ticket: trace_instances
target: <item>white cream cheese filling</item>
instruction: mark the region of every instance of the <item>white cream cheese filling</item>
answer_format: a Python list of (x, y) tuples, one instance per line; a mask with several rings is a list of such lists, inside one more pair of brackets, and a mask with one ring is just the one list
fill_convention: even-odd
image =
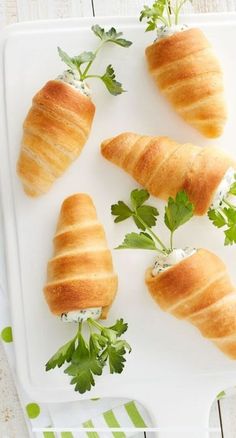
[(218, 187), (215, 193), (212, 203), (210, 207), (212, 209), (217, 209), (221, 204), (224, 197), (226, 197), (229, 191), (231, 186), (235, 181), (235, 174), (236, 172), (234, 168), (230, 167), (225, 174)]
[(159, 255), (155, 258), (154, 265), (152, 271), (152, 275), (155, 276), (162, 272), (166, 271), (168, 269), (181, 261), (194, 254), (197, 250), (194, 248), (188, 248), (188, 247), (183, 249), (181, 248), (177, 248), (172, 250), (170, 254), (164, 255)]
[(166, 26), (164, 25), (157, 28), (157, 37), (155, 41), (157, 41), (157, 40), (169, 37), (179, 32), (180, 32), (184, 31), (188, 29), (188, 26), (185, 24), (177, 24), (179, 25)]
[(87, 320), (89, 318), (96, 320), (100, 318), (102, 311), (102, 307), (96, 307), (94, 308), (83, 309), (67, 312), (69, 313), (63, 313), (61, 314), (61, 318), (62, 322), (83, 322)]
[(65, 70), (62, 74), (57, 77), (56, 80), (59, 80), (64, 82), (70, 85), (78, 90), (83, 94), (88, 97), (92, 96), (91, 95), (91, 92), (89, 87), (86, 83), (86, 82), (80, 80), (79, 74), (76, 71), (72, 70)]

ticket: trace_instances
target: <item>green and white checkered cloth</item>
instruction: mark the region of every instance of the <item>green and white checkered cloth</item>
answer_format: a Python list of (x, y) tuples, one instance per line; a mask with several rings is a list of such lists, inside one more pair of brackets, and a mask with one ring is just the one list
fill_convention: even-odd
[[(100, 429), (115, 428), (126, 428), (130, 429), (152, 427), (148, 413), (142, 405), (133, 400), (108, 398), (104, 399), (92, 399), (75, 402), (59, 403), (38, 403), (34, 400), (31, 400), (16, 380), (17, 389), (22, 406), (25, 414), (30, 436), (36, 438), (122, 438), (138, 436), (139, 438), (143, 435), (134, 430), (129, 432), (86, 432), (76, 431), (76, 429), (83, 428), (96, 428)], [(14, 343), (11, 326), (10, 314), (7, 297), (1, 287), (0, 290), (0, 331), (5, 350), (14, 376), (16, 376), (15, 372)]]

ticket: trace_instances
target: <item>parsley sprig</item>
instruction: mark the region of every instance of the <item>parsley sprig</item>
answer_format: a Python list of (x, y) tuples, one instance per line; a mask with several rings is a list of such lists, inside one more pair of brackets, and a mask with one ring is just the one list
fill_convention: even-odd
[(104, 84), (109, 92), (113, 95), (119, 95), (125, 91), (123, 88), (121, 83), (116, 80), (114, 69), (111, 64), (107, 66), (105, 73), (103, 75), (89, 74), (89, 71), (92, 65), (98, 54), (104, 45), (108, 43), (112, 43), (122, 47), (128, 48), (132, 43), (132, 42), (122, 38), (123, 32), (117, 32), (115, 28), (113, 27), (106, 31), (98, 25), (94, 25), (91, 29), (95, 35), (100, 39), (100, 43), (95, 51), (85, 51), (77, 56), (71, 57), (64, 51), (58, 46), (58, 52), (61, 59), (70, 69), (70, 71), (76, 73), (81, 81), (83, 81), (89, 78), (96, 78), (101, 79)]
[(95, 376), (102, 376), (103, 369), (107, 363), (111, 374), (122, 372), (126, 361), (125, 357), (126, 351), (130, 352), (131, 348), (129, 344), (121, 338), (128, 328), (128, 324), (121, 319), (117, 320), (115, 324), (110, 327), (106, 327), (89, 317), (87, 321), (90, 331), (90, 336), (87, 341), (82, 332), (84, 322), (79, 323), (77, 333), (73, 339), (68, 342), (57, 351), (46, 364), (46, 372), (56, 367), (61, 368), (65, 363), (70, 364), (64, 369), (64, 373), (68, 374), (71, 378), (70, 383), (75, 387), (74, 389), (82, 394), (90, 390), (95, 384)]
[[(209, 219), (212, 221), (213, 225), (217, 227), (217, 228), (221, 228), (225, 227), (224, 232), (225, 238), (224, 243), (227, 247), (227, 245), (232, 245), (236, 243), (236, 207), (228, 198), (236, 195), (236, 181), (231, 185), (231, 186), (226, 196), (222, 200), (218, 208), (213, 209), (213, 208), (209, 209), (208, 214)], [(234, 179), (236, 180), (236, 174)]]
[(179, 23), (179, 18), (180, 12), (184, 4), (188, 1), (192, 2), (192, 0), (156, 0), (151, 7), (145, 5), (143, 9), (140, 14), (140, 22), (144, 19), (147, 20), (147, 25), (146, 31), (152, 31), (158, 28), (160, 25), (166, 27), (170, 27)]
[(173, 249), (173, 240), (174, 232), (181, 226), (192, 218), (194, 209), (193, 205), (189, 200), (185, 191), (178, 192), (175, 198), (169, 197), (168, 202), (165, 208), (164, 222), (170, 232), (170, 239), (168, 247), (163, 243), (161, 239), (152, 229), (156, 224), (159, 213), (157, 208), (145, 203), (151, 197), (145, 189), (134, 189), (130, 195), (130, 206), (122, 201), (118, 201), (118, 203), (111, 206), (111, 215), (116, 216), (113, 222), (118, 223), (128, 219), (128, 218), (132, 218), (138, 229), (141, 230), (140, 233), (131, 232), (126, 235), (122, 244), (117, 247), (117, 249), (144, 249), (153, 250), (168, 255)]

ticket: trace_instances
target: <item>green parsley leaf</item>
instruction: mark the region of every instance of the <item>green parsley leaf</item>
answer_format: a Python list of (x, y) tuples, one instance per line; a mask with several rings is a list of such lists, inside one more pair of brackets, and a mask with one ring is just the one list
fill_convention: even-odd
[(118, 203), (111, 206), (111, 214), (115, 216), (117, 216), (114, 221), (116, 223), (121, 222), (132, 216), (133, 213), (127, 205), (122, 201), (118, 201)]
[(225, 235), (225, 245), (231, 245), (235, 243), (236, 243), (236, 224), (235, 224), (231, 226), (226, 230), (224, 231)]
[(107, 344), (107, 339), (103, 336), (101, 334), (93, 333), (90, 338), (90, 341), (93, 342), (94, 349), (96, 349), (97, 353), (99, 353), (101, 349), (105, 347)]
[(103, 40), (105, 32), (106, 31), (97, 24), (95, 25), (93, 25), (92, 28), (91, 28), (95, 35), (102, 40)]
[(73, 385), (75, 385), (75, 391), (77, 391), (81, 394), (91, 390), (92, 386), (95, 386), (95, 383), (93, 375), (90, 369), (86, 363), (85, 367), (79, 367), (76, 365), (71, 364), (68, 368), (65, 369), (64, 373), (70, 375), (68, 376), (73, 376), (73, 377), (70, 382)]
[(124, 340), (118, 340), (115, 345), (116, 350), (121, 350), (123, 348), (129, 352), (129, 354), (132, 350), (129, 344)]
[(122, 244), (116, 249), (131, 248), (147, 249), (161, 251), (164, 253), (168, 253), (168, 249), (164, 245), (161, 240), (151, 229), (156, 223), (159, 213), (157, 209), (150, 205), (146, 205), (145, 203), (149, 198), (150, 196), (147, 190), (141, 189), (135, 189), (130, 194), (131, 208), (122, 201), (120, 201), (112, 206), (111, 213), (116, 216), (115, 222), (120, 222), (132, 216), (132, 218), (138, 228), (143, 231), (141, 234), (133, 233), (127, 234)]
[(232, 207), (226, 207), (222, 208), (221, 206), (217, 208), (219, 209), (212, 209), (208, 211), (208, 216), (209, 218), (216, 227), (221, 228), (224, 226), (228, 228), (224, 230), (225, 238), (224, 244), (227, 246), (236, 243), (236, 208)]
[[(139, 207), (138, 207), (136, 211), (137, 216), (137, 220), (135, 220), (135, 222), (139, 229), (146, 230), (148, 226), (150, 228), (156, 225), (157, 217), (159, 214), (158, 210), (154, 207), (147, 205), (143, 205)], [(139, 218), (141, 218), (143, 222), (144, 222), (146, 226), (142, 225), (144, 224), (139, 221)]]
[(235, 243), (236, 243), (236, 209), (232, 208), (234, 207), (228, 207), (230, 208), (225, 207), (223, 210), (224, 215), (227, 217), (227, 223), (228, 229), (224, 231), (225, 235), (225, 245), (231, 245)]
[(116, 321), (116, 324), (111, 327), (107, 328), (108, 327), (103, 327), (102, 331), (102, 335), (107, 338), (107, 345), (106, 347), (100, 356), (100, 359), (105, 362), (108, 360), (111, 373), (121, 373), (124, 367), (125, 360), (124, 355), (126, 354), (126, 350), (131, 353), (131, 348), (129, 344), (125, 340), (119, 339), (122, 334), (127, 330), (127, 324), (121, 319)]
[(90, 62), (94, 60), (96, 55), (92, 52), (91, 51), (89, 52), (84, 51), (79, 55), (72, 58), (71, 58), (74, 65), (74, 67), (75, 65), (78, 69), (82, 64)]
[[(48, 362), (46, 366), (46, 371), (56, 367), (61, 367), (66, 361), (70, 363), (63, 372), (72, 377), (70, 383), (75, 386), (75, 391), (78, 391), (82, 394), (90, 390), (95, 384), (94, 376), (100, 376), (107, 361), (108, 361), (111, 373), (123, 371), (125, 360), (123, 356), (126, 354), (126, 351), (131, 351), (130, 345), (124, 340), (119, 338), (127, 329), (128, 325), (121, 319), (117, 320), (113, 326), (109, 327), (105, 327), (90, 318), (87, 322), (90, 328), (90, 335), (88, 343), (84, 340), (82, 333), (82, 323), (79, 323), (79, 329), (74, 339), (63, 346), (58, 351)], [(94, 326), (100, 333), (91, 332)]]
[(64, 51), (59, 47), (58, 48), (57, 47), (58, 51), (60, 57), (62, 61), (72, 69), (76, 68), (75, 67), (75, 65), (72, 58)]
[(133, 219), (138, 229), (139, 229), (143, 231), (145, 231), (147, 227), (141, 222), (140, 221), (136, 215), (135, 216), (134, 214)]
[[(105, 362), (102, 361), (99, 356), (98, 353), (101, 353), (102, 349), (102, 347), (100, 343), (98, 348), (98, 344), (95, 340), (94, 342), (93, 334), (90, 338), (89, 342), (90, 354), (90, 367), (93, 374), (97, 375), (101, 375), (102, 373), (103, 366), (105, 365)], [(104, 346), (106, 345), (104, 342)]]
[(148, 26), (146, 29), (146, 31), (156, 30), (157, 25), (160, 21), (163, 24), (162, 18), (166, 7), (166, 0), (156, 0), (151, 7), (145, 5), (142, 11), (141, 11), (139, 20), (142, 21), (143, 19), (147, 19)]
[(94, 60), (96, 55), (92, 52), (83, 52), (79, 55), (74, 57), (71, 57), (64, 51), (59, 47), (58, 48), (58, 52), (61, 59), (64, 62), (73, 70), (77, 69), (78, 71), (82, 64), (90, 62)]
[(112, 326), (108, 328), (116, 332), (118, 337), (119, 337), (124, 333), (127, 331), (128, 325), (126, 322), (125, 324), (123, 319), (118, 319), (120, 320), (117, 320), (115, 324)]
[(72, 356), (71, 365), (63, 371), (69, 375), (73, 377), (71, 384), (75, 385), (75, 391), (78, 391), (82, 394), (87, 391), (91, 390), (91, 387), (95, 385), (93, 374), (97, 375), (101, 375), (103, 367), (102, 363), (97, 358), (96, 354), (96, 350), (92, 348), (92, 352), (88, 347), (85, 342), (82, 335), (79, 333), (78, 340), (78, 345)]
[(153, 31), (156, 29), (156, 23), (152, 20), (150, 20), (146, 23), (148, 23), (148, 25), (146, 29), (146, 32)]
[(106, 340), (102, 346), (100, 340), (100, 336), (98, 334), (92, 333), (89, 340), (89, 346), (91, 355), (93, 356), (99, 353), (102, 349), (103, 345), (105, 346), (106, 344)]
[(227, 218), (228, 222), (229, 225), (233, 225), (236, 224), (236, 209), (235, 209), (231, 207), (227, 208), (226, 206), (223, 210), (223, 211)]
[(235, 182), (231, 185), (229, 193), (233, 195), (236, 195), (236, 182)]
[(141, 21), (145, 18), (156, 20), (160, 17), (164, 15), (163, 14), (165, 10), (166, 0), (156, 0), (151, 7), (144, 5), (144, 7), (140, 14), (140, 21)]
[(143, 205), (146, 200), (148, 200), (150, 196), (147, 190), (141, 189), (136, 189), (131, 192), (130, 196), (132, 207), (135, 209)]
[(146, 200), (150, 197), (149, 193), (145, 190), (141, 189), (142, 190), (136, 189), (131, 192), (130, 198), (132, 206), (135, 210), (131, 210), (123, 201), (118, 201), (118, 203), (111, 206), (111, 215), (117, 216), (114, 221), (116, 223), (123, 221), (130, 217), (133, 217), (133, 219), (138, 228), (144, 231), (149, 227), (153, 227), (156, 223), (156, 219), (159, 214), (158, 210), (154, 207), (147, 205), (143, 205)]
[(116, 81), (114, 69), (113, 69), (112, 65), (108, 65), (106, 69), (106, 71), (103, 76), (100, 76), (100, 78), (103, 82), (110, 93), (115, 96), (121, 94), (126, 91), (122, 88), (122, 84), (120, 82)]
[(209, 218), (213, 223), (216, 227), (220, 228), (226, 225), (227, 224), (226, 220), (224, 216), (221, 212), (220, 210), (214, 209), (216, 210), (212, 209), (208, 211), (208, 216)]
[(92, 25), (92, 30), (96, 36), (102, 40), (104, 42), (111, 42), (123, 47), (130, 47), (132, 44), (132, 42), (122, 38), (119, 38), (124, 34), (121, 32), (117, 32), (115, 28), (114, 27), (110, 28), (107, 32), (102, 28), (98, 25), (94, 25), (93, 27)]
[(192, 2), (192, 0), (177, 0), (173, 1), (163, 0), (156, 0), (151, 7), (145, 5), (143, 9), (140, 14), (140, 21), (146, 18), (148, 26), (146, 29), (146, 31), (154, 30), (160, 25), (167, 27), (178, 24), (179, 20), (179, 15), (182, 8), (184, 4), (188, 1)]
[(174, 200), (171, 196), (168, 200), (168, 204), (165, 208), (165, 216), (164, 220), (166, 225), (172, 233), (182, 225), (191, 219), (193, 215), (194, 207), (192, 203), (190, 202), (186, 192), (182, 191), (178, 192)]
[(56, 367), (60, 368), (65, 362), (70, 362), (72, 358), (72, 356), (75, 350), (75, 339), (72, 339), (74, 340), (68, 342), (59, 349), (50, 359), (47, 363), (46, 366), (46, 371), (53, 369)]
[(142, 249), (155, 250), (157, 249), (154, 241), (151, 236), (146, 233), (140, 232), (142, 233), (138, 234), (133, 232), (126, 235), (124, 240), (122, 244), (116, 248), (119, 249)]
[(123, 370), (126, 359), (124, 358), (125, 350), (126, 349), (122, 348), (118, 350), (113, 346), (111, 346), (113, 345), (109, 346), (107, 350), (109, 363), (110, 372), (111, 374), (115, 373), (119, 373), (120, 374)]

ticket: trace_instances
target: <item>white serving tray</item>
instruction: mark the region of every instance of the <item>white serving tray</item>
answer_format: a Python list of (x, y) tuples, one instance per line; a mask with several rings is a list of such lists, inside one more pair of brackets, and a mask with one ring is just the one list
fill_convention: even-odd
[[(18, 376), (22, 384), (31, 397), (42, 402), (68, 401), (91, 397), (119, 396), (137, 399), (147, 407), (152, 417), (154, 427), (163, 430), (159, 436), (164, 437), (173, 428), (176, 438), (179, 430), (182, 438), (184, 427), (188, 436), (200, 438), (207, 435), (209, 409), (214, 398), (218, 392), (236, 382), (236, 363), (228, 359), (190, 325), (162, 312), (150, 297), (144, 284), (145, 269), (152, 261), (154, 255), (144, 251), (113, 251), (114, 264), (119, 275), (119, 292), (109, 316), (108, 324), (122, 316), (129, 324), (127, 338), (133, 348), (122, 375), (108, 375), (98, 378), (94, 389), (83, 396), (73, 391), (66, 376), (60, 369), (45, 373), (44, 364), (57, 348), (73, 335), (75, 327), (69, 324), (64, 324), (51, 315), (44, 300), (42, 291), (45, 280), (46, 264), (52, 252), (52, 241), (61, 203), (65, 197), (76, 192), (87, 192), (94, 198), (100, 220), (104, 224), (111, 249), (120, 243), (125, 233), (135, 228), (132, 222), (114, 225), (110, 212), (111, 204), (121, 199), (126, 201), (130, 190), (138, 186), (128, 175), (102, 158), (99, 146), (102, 140), (123, 131), (128, 130), (154, 135), (168, 135), (179, 141), (192, 142), (202, 146), (213, 143), (223, 147), (231, 154), (236, 155), (234, 143), (236, 120), (236, 83), (235, 78), (236, 64), (236, 15), (186, 15), (185, 22), (200, 26), (211, 40), (224, 67), (227, 98), (229, 106), (229, 120), (223, 136), (218, 140), (208, 141), (181, 120), (159, 94), (146, 70), (144, 48), (152, 41), (153, 35), (144, 32), (144, 26), (132, 18), (80, 19), (31, 23), (10, 26), (1, 36), (1, 81), (0, 178), (6, 249), (8, 287), (10, 295)], [(89, 28), (95, 23), (106, 26), (114, 25), (134, 42), (132, 48), (106, 47), (97, 64), (97, 69), (102, 72), (106, 65), (112, 61), (119, 78), (128, 92), (121, 96), (113, 97), (106, 92), (102, 85), (94, 81), (92, 85), (97, 110), (91, 135), (80, 157), (56, 183), (48, 194), (37, 199), (31, 199), (26, 196), (16, 175), (15, 168), (22, 132), (22, 124), (34, 94), (48, 80), (57, 76), (64, 67), (57, 55), (56, 46), (60, 46), (71, 54), (94, 48), (97, 42)], [(209, 248), (223, 258), (236, 282), (235, 260), (236, 248), (223, 248), (223, 233), (213, 228), (206, 218), (194, 218), (191, 223), (177, 233), (175, 245), (190, 245)], [(158, 200), (152, 200), (163, 212), (163, 203)], [(159, 229), (163, 236), (167, 236), (163, 225), (160, 221)]]

